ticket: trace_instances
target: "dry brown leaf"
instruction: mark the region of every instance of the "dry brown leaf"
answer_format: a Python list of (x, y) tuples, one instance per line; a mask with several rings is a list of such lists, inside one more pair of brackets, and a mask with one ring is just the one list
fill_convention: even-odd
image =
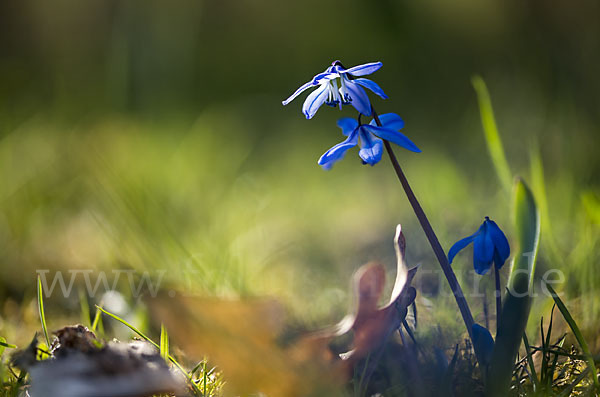
[[(394, 241), (398, 258), (398, 270), (392, 296), (388, 304), (379, 308), (385, 284), (385, 267), (380, 264), (369, 264), (359, 268), (354, 277), (355, 311), (334, 327), (301, 337), (289, 346), (284, 347), (277, 341), (285, 326), (285, 314), (283, 309), (276, 301), (269, 299), (237, 300), (223, 300), (184, 296), (175, 298), (160, 297), (147, 300), (154, 318), (167, 326), (170, 336), (187, 354), (198, 359), (207, 356), (223, 370), (226, 380), (226, 395), (245, 395), (259, 391), (269, 396), (292, 396), (324, 395), (333, 396), (350, 377), (355, 363), (382, 345), (399, 326), (406, 315), (408, 306), (413, 302), (416, 292), (410, 285), (417, 268), (409, 270), (404, 261), (405, 242), (399, 225)], [(332, 339), (348, 332), (353, 332), (352, 350), (340, 357), (332, 353), (328, 346)]]
[(164, 298), (150, 299), (148, 303), (155, 317), (166, 325), (170, 336), (187, 354), (198, 359), (207, 356), (224, 372), (226, 379), (225, 392), (229, 395), (246, 395), (259, 391), (269, 396), (301, 396), (310, 395), (314, 388), (321, 389), (329, 389), (332, 380), (323, 375), (329, 370), (325, 361), (313, 356), (314, 360), (301, 360), (292, 358), (290, 352), (276, 341), (285, 323), (283, 311), (280, 305), (272, 300), (227, 300), (206, 299), (195, 297), (180, 297), (176, 299)]

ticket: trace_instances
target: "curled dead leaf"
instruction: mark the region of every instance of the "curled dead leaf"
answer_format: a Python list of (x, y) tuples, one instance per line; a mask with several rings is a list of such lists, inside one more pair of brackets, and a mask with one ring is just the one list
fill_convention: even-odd
[[(409, 285), (416, 273), (416, 268), (409, 269), (405, 262), (405, 241), (399, 225), (394, 240), (398, 259), (396, 279), (391, 298), (385, 306), (379, 307), (385, 284), (385, 266), (373, 263), (362, 266), (354, 275), (353, 290), (355, 298), (354, 311), (335, 326), (300, 337), (291, 344), (284, 346), (277, 342), (286, 324), (284, 309), (275, 301), (270, 299), (236, 300), (221, 300), (187, 296), (150, 298), (147, 303), (156, 322), (166, 324), (171, 337), (187, 354), (196, 358), (207, 356), (223, 371), (227, 380), (225, 392), (229, 395), (244, 395), (259, 391), (270, 396), (336, 395), (352, 375), (354, 365), (371, 352), (381, 347), (393, 332), (397, 330), (406, 316), (408, 307), (415, 300), (416, 290)], [(333, 339), (349, 332), (353, 333), (351, 351), (340, 356), (330, 350), (329, 345)]]

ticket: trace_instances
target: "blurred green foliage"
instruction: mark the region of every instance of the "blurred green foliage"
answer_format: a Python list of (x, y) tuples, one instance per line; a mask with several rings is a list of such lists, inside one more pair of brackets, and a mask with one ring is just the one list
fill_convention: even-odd
[[(385, 161), (373, 168), (361, 166), (353, 155), (326, 173), (315, 164), (318, 157), (341, 137), (333, 121), (351, 113), (322, 109), (311, 123), (302, 119), (299, 102), (283, 108), (279, 102), (336, 58), (349, 65), (381, 59), (385, 66), (373, 77), (392, 99), (374, 102), (379, 112), (397, 111), (406, 121), (405, 133), (424, 151), (420, 155), (399, 151), (400, 160), (445, 249), (480, 223), (484, 215), (492, 216), (510, 237), (510, 201), (501, 188), (487, 152), (471, 76), (479, 73), (486, 81), (511, 172), (529, 177), (542, 213), (542, 238), (537, 275), (555, 267), (565, 272), (567, 297), (578, 306), (583, 329), (595, 330), (600, 309), (599, 284), (600, 200), (597, 147), (600, 119), (599, 3), (591, 1), (455, 1), (277, 1), (261, 0), (151, 1), (59, 0), (50, 2), (8, 0), (0, 2), (0, 271), (1, 333), (12, 341), (18, 332), (8, 325), (24, 321), (11, 305), (32, 300), (37, 269), (164, 269), (171, 283), (221, 296), (270, 293), (281, 297), (303, 321), (320, 324), (334, 322), (349, 304), (348, 281), (354, 269), (370, 259), (382, 260), (394, 271), (392, 239), (395, 223), (402, 223), (407, 238), (409, 263), (421, 263), (421, 296), (436, 300), (419, 314), (460, 334), (453, 302), (435, 297), (449, 291), (435, 274), (437, 264), (390, 168)], [(467, 283), (470, 264), (467, 260), (454, 264)], [(483, 323), (481, 299), (470, 301), (478, 321)], [(540, 310), (546, 310), (551, 301), (539, 299)], [(50, 329), (62, 325), (49, 314)]]

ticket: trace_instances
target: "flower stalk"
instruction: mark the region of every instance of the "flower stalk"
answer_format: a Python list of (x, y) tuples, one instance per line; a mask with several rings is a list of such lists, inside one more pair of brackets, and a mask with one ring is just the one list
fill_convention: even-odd
[[(452, 291), (460, 311), (471, 341), (473, 342), (473, 332), (472, 330), (474, 322), (473, 317), (463, 292), (459, 284), (455, 274), (450, 265), (447, 257), (428, 219), (414, 193), (395, 155), (389, 142), (384, 140), (384, 146), (388, 154), (393, 167), (409, 201), (432, 248)], [(372, 108), (372, 114), (378, 126), (382, 125), (374, 108)]]
[(500, 281), (499, 270), (498, 266), (494, 263), (495, 281), (495, 286), (496, 308), (496, 329), (498, 332), (500, 320), (502, 308), (501, 297)]

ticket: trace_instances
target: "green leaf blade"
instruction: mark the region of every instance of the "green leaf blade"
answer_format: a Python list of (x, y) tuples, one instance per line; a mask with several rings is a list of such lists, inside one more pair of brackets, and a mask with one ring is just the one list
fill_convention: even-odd
[(166, 329), (163, 324), (161, 324), (160, 345), (160, 353), (163, 358), (166, 361), (170, 360), (169, 359), (169, 349), (168, 334)]
[(43, 289), (41, 279), (39, 275), (37, 281), (38, 286), (37, 290), (38, 306), (38, 310), (41, 323), (43, 332), (45, 337), (46, 344), (49, 350), (51, 345), (48, 333), (47, 326), (44, 309), (43, 298)]
[(534, 393), (539, 390), (539, 381), (535, 367), (533, 359), (533, 354), (530, 347), (526, 333), (524, 331), (523, 336), (523, 341), (526, 349), (527, 359), (528, 365), (530, 369), (530, 376), (532, 380)]
[(478, 101), (482, 125), (489, 152), (498, 177), (505, 191), (510, 194), (512, 182), (512, 176), (505, 154), (503, 146), (497, 127), (494, 115), (490, 97), (487, 87), (481, 76), (477, 75), (472, 77), (472, 84), (476, 92)]

